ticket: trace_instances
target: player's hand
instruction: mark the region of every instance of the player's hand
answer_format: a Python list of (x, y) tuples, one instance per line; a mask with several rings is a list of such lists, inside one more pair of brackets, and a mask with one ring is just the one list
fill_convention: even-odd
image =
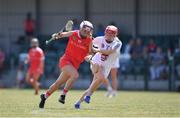
[(90, 62), (92, 58), (92, 55), (89, 55), (84, 58), (86, 60), (84, 61)]
[(28, 64), (28, 60), (26, 59), (24, 62), (24, 64)]
[(88, 37), (92, 39), (93, 39), (92, 33), (89, 33)]
[(58, 33), (54, 33), (53, 35), (52, 33), (52, 38), (54, 39), (58, 39)]
[(92, 49), (94, 53), (100, 52), (100, 49), (99, 48), (95, 48), (93, 47)]
[(60, 33), (56, 33), (52, 34), (52, 38), (54, 39), (58, 39), (63, 37), (63, 36), (62, 32), (58, 32)]

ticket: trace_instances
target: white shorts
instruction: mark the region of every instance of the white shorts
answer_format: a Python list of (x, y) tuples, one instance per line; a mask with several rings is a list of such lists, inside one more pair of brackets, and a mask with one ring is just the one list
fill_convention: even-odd
[[(119, 58), (118, 58), (114, 61), (116, 62), (112, 64), (110, 63), (106, 64), (108, 63), (104, 64), (102, 64), (102, 61), (100, 60), (99, 59), (101, 55), (95, 55), (92, 60), (91, 62), (94, 64), (103, 65), (103, 70), (102, 68), (103, 72), (103, 74), (105, 78), (107, 78), (112, 68), (119, 68)], [(91, 69), (92, 71), (92, 68)]]
[[(111, 67), (105, 66), (103, 66), (102, 71), (103, 74), (105, 78), (107, 78), (111, 70)], [(92, 65), (90, 67), (92, 72)]]
[(112, 66), (112, 68), (119, 68), (120, 66), (119, 62), (120, 64), (119, 59), (118, 57), (116, 60), (116, 61)]
[(109, 75), (111, 70), (111, 68), (105, 67), (103, 67), (103, 68), (103, 74), (106, 79)]

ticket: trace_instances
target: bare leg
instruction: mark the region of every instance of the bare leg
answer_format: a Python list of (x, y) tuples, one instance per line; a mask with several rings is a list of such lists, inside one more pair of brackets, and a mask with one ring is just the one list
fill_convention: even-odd
[(71, 65), (67, 65), (64, 69), (63, 67), (63, 71), (66, 71), (67, 72), (69, 77), (68, 76), (68, 80), (67, 80), (64, 88), (61, 95), (60, 94), (59, 101), (60, 103), (65, 104), (65, 99), (66, 95), (69, 90), (73, 85), (73, 84), (76, 80), (78, 78), (78, 74), (77, 69), (76, 69)]
[(30, 81), (30, 74), (28, 72), (26, 75), (26, 81), (29, 85)]
[(58, 78), (55, 82), (55, 83), (52, 84), (47, 91), (47, 93), (51, 94), (59, 88), (59, 86), (60, 86), (66, 82), (68, 78), (69, 77), (67, 73), (62, 71)]
[(78, 103), (80, 103), (84, 101), (84, 98), (88, 91), (88, 88), (82, 95), (78, 101)]
[(67, 66), (66, 70), (69, 76), (68, 80), (66, 82), (64, 89), (68, 90), (71, 89), (74, 83), (78, 78), (79, 75), (78, 74), (77, 70), (72, 66)]
[[(84, 101), (84, 97), (87, 96), (91, 96), (93, 92), (92, 91), (91, 89), (90, 91), (90, 86), (82, 95), (79, 99), (75, 104), (75, 108), (78, 109), (80, 108), (80, 104)], [(92, 82), (91, 85), (95, 82), (94, 81), (98, 80), (94, 78), (96, 77), (94, 77)]]
[(34, 75), (34, 80), (33, 78), (34, 82), (32, 82), (32, 84), (34, 87), (35, 91), (35, 95), (38, 95), (39, 89), (39, 85), (40, 85), (38, 81), (38, 80), (40, 76), (40, 74), (36, 74), (38, 75)]
[(88, 90), (87, 95), (87, 96), (91, 96), (94, 91), (96, 91), (96, 90), (104, 80), (100, 78), (97, 78), (93, 80)]
[[(95, 66), (92, 67), (92, 72), (93, 72), (94, 76), (93, 80), (91, 84), (88, 89), (87, 96), (91, 96), (94, 91), (96, 91), (96, 90), (100, 85), (100, 84), (104, 82), (105, 78), (102, 72), (102, 68), (103, 67), (99, 66), (97, 68), (97, 71), (93, 71), (95, 70), (96, 70), (96, 68), (96, 64)], [(93, 68), (94, 67), (95, 67), (95, 68)]]
[(112, 90), (112, 89), (109, 79), (105, 79), (104, 82), (104, 83), (107, 88), (108, 92), (111, 92)]
[(90, 86), (89, 87), (87, 95), (90, 95), (91, 94), (98, 88), (102, 81), (104, 81), (104, 76), (102, 72), (102, 66), (100, 66), (96, 64), (92, 64), (92, 68), (91, 69), (94, 76), (93, 80)]
[(90, 97), (93, 93), (100, 85), (104, 80), (104, 75), (102, 74), (102, 70), (100, 66), (96, 65), (92, 65), (92, 68), (91, 69), (93, 73), (94, 77), (92, 82), (88, 89), (84, 92), (80, 98), (75, 104), (75, 108), (78, 109), (80, 108), (81, 101), (82, 103), (85, 99), (85, 102), (89, 103), (90, 101)]
[[(118, 78), (117, 80), (118, 72), (118, 68), (112, 68), (111, 71), (112, 87), (112, 91), (110, 92), (110, 96), (108, 95), (110, 98), (117, 95), (118, 83)], [(108, 93), (109, 93), (109, 92), (108, 91)]]
[[(82, 95), (79, 100), (78, 100), (79, 102), (83, 102), (84, 101), (84, 97), (88, 94), (88, 92), (90, 93), (89, 91), (91, 91), (91, 90), (89, 90), (90, 89), (90, 87)], [(94, 81), (96, 81), (95, 77), (93, 78), (93, 80), (90, 86), (94, 83), (96, 83)], [(98, 88), (96, 87), (96, 88)], [(91, 93), (92, 93), (92, 92)]]
[(66, 67), (67, 66), (63, 67), (62, 71), (58, 78), (55, 82), (55, 83), (52, 84), (46, 92), (45, 94), (41, 94), (40, 99), (41, 97), (41, 100), (39, 104), (39, 108), (44, 108), (45, 102), (48, 97), (55, 91), (59, 88), (59, 86), (63, 85), (68, 79), (69, 77), (68, 73), (66, 71)]
[(26, 82), (31, 85), (33, 86), (31, 87), (33, 87), (35, 91), (35, 95), (37, 95), (39, 90), (39, 85), (38, 81), (37, 81), (40, 75), (39, 74), (35, 76), (36, 75), (31, 75), (28, 73), (27, 72), (26, 78)]
[(117, 68), (113, 68), (112, 67), (111, 72), (112, 86), (113, 90), (117, 91), (118, 87), (118, 82), (117, 78), (118, 70)]

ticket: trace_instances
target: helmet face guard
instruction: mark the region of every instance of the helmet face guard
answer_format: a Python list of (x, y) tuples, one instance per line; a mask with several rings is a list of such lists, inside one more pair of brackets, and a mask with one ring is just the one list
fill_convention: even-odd
[(83, 27), (81, 27), (88, 31), (92, 31), (93, 29), (93, 28), (87, 25), (83, 25)]
[(105, 33), (114, 35), (115, 36), (116, 36), (117, 32), (109, 30), (106, 30)]
[(112, 25), (108, 26), (107, 26), (105, 30), (105, 36), (106, 40), (108, 43), (112, 42), (117, 35), (118, 31), (117, 27), (116, 27)]
[(80, 34), (84, 37), (86, 37), (92, 34), (93, 30), (93, 26), (92, 23), (91, 23), (88, 21), (83, 21), (80, 25)]
[(106, 27), (105, 34), (108, 34), (114, 36), (114, 37), (117, 36), (118, 32), (118, 31), (117, 27), (116, 27), (112, 25)]

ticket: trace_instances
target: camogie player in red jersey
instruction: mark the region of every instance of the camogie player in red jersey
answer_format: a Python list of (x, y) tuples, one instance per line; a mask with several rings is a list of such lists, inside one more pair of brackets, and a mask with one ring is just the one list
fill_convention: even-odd
[(60, 59), (59, 62), (59, 67), (61, 70), (61, 72), (58, 78), (50, 87), (45, 93), (40, 95), (41, 100), (39, 104), (39, 108), (44, 108), (44, 105), (47, 98), (62, 85), (65, 84), (64, 88), (61, 95), (60, 94), (59, 102), (63, 104), (65, 103), (65, 98), (68, 91), (72, 86), (75, 81), (77, 80), (78, 76), (78, 69), (80, 65), (84, 60), (85, 57), (91, 52), (92, 40), (90, 35), (91, 35), (93, 30), (93, 26), (91, 22), (87, 21), (82, 21), (81, 25), (80, 23), (80, 28), (81, 29), (72, 31), (59, 33), (51, 35), (56, 39), (59, 39), (65, 37), (69, 37), (68, 43), (64, 54)]
[(39, 90), (39, 84), (38, 80), (43, 73), (44, 67), (44, 55), (43, 50), (39, 47), (39, 43), (37, 38), (33, 38), (31, 41), (31, 48), (28, 53), (28, 57), (25, 63), (28, 63), (29, 65), (28, 71), (26, 77), (26, 82), (32, 85), (35, 90), (35, 95), (37, 95)]

